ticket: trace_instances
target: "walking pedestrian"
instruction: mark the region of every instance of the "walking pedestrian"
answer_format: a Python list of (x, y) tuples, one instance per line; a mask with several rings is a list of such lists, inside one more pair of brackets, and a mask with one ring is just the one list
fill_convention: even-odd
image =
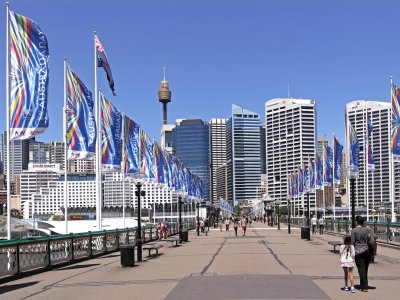
[(204, 230), (206, 234), (206, 236), (208, 235), (209, 227), (209, 222), (208, 218), (205, 218), (204, 223)]
[(221, 219), (220, 218), (219, 223), (220, 232), (222, 232), (223, 228), (223, 220)]
[(167, 239), (168, 238), (169, 230), (169, 223), (167, 219), (165, 219), (165, 228), (166, 226), (165, 231), (165, 238)]
[(347, 235), (343, 237), (343, 245), (340, 246), (340, 251), (339, 249), (340, 257), (340, 262), (344, 272), (345, 288), (344, 286), (343, 290), (347, 291), (349, 290), (348, 283), (348, 276), (350, 280), (351, 287), (350, 289), (351, 293), (355, 293), (354, 282), (353, 274), (353, 270), (355, 263), (354, 261), (355, 257), (355, 249), (353, 245), (351, 243), (351, 236)]
[(319, 222), (319, 234), (322, 235), (323, 235), (324, 227), (324, 218), (321, 216), (318, 222)]
[(241, 223), (243, 234), (244, 237), (246, 233), (246, 230), (247, 222), (245, 217), (243, 217)]
[(202, 233), (204, 233), (204, 227), (205, 223), (204, 225), (204, 219), (202, 219), (200, 223), (200, 228)]
[(235, 218), (233, 226), (234, 228), (235, 236), (237, 236), (238, 228), (238, 222)]
[(311, 218), (312, 230), (312, 234), (316, 234), (317, 219), (315, 215), (314, 215), (312, 219)]
[(371, 257), (368, 245), (368, 241), (370, 240), (369, 236), (371, 236), (367, 228), (363, 226), (364, 220), (362, 216), (356, 216), (355, 221), (356, 227), (352, 229), (351, 234), (351, 244), (354, 245), (355, 251), (355, 261), (358, 271), (360, 279), (360, 286), (361, 292), (368, 292), (368, 269)]
[(229, 219), (226, 219), (225, 222), (226, 227), (226, 231), (229, 231), (229, 226), (230, 222)]

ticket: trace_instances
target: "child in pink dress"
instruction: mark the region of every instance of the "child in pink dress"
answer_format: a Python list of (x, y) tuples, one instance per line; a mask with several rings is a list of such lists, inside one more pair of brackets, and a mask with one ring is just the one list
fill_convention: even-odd
[(348, 277), (350, 277), (350, 281), (351, 285), (350, 291), (355, 294), (354, 283), (353, 272), (353, 268), (355, 264), (355, 249), (353, 245), (351, 243), (351, 239), (349, 235), (347, 235), (343, 237), (344, 244), (340, 246), (340, 262), (344, 272), (345, 285), (344, 290), (347, 291), (349, 290), (348, 283)]

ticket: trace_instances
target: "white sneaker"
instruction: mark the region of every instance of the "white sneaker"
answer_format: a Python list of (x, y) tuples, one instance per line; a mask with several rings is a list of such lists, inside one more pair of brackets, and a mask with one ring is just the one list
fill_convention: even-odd
[(350, 289), (351, 293), (355, 293), (355, 288), (353, 287), (351, 287), (351, 291)]
[(343, 289), (344, 291), (348, 291), (349, 289), (350, 288), (346, 285)]

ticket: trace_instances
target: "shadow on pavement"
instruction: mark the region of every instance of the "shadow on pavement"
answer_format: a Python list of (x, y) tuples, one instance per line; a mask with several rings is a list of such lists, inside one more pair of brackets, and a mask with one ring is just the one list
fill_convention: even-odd
[(19, 284), (15, 284), (9, 285), (0, 286), (0, 294), (2, 294), (16, 290), (31, 286), (36, 284), (40, 282), (38, 281), (33, 281), (31, 282), (23, 283)]
[(74, 265), (62, 268), (56, 269), (54, 270), (58, 271), (69, 270), (80, 269), (87, 268), (100, 265), (101, 264), (83, 264), (81, 265)]

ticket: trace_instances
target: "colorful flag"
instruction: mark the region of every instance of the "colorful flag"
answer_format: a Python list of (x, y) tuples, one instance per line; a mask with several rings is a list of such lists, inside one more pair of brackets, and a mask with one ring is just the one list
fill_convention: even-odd
[(342, 156), (343, 146), (341, 145), (336, 137), (334, 137), (334, 146), (333, 144), (334, 150), (334, 159), (334, 177), (335, 175), (334, 182), (336, 184), (340, 184), (340, 180), (342, 164)]
[(139, 149), (140, 129), (139, 125), (128, 117), (125, 116), (125, 138), (124, 136), (125, 145), (123, 161), (124, 171), (127, 174), (136, 174), (140, 171), (139, 164)]
[(304, 190), (305, 192), (309, 192), (310, 191), (310, 187), (308, 181), (308, 170), (306, 165), (303, 169), (303, 180)]
[(391, 100), (392, 104), (391, 109), (391, 149), (393, 156), (394, 163), (395, 162), (400, 162), (400, 143), (399, 139), (400, 117), (400, 106), (399, 102), (400, 98), (399, 88), (393, 84), (391, 94), (392, 95)]
[(371, 134), (373, 130), (373, 126), (372, 125), (371, 120), (368, 113), (367, 114), (367, 129), (366, 148), (365, 146), (367, 160), (368, 166), (368, 170), (372, 172), (376, 171), (375, 170), (375, 162), (373, 156), (371, 145)]
[(67, 64), (66, 72), (67, 98), (67, 133), (68, 155), (68, 159), (90, 159), (95, 156), (96, 134), (96, 125), (93, 110), (93, 105), (92, 94), (78, 77)]
[(28, 139), (44, 132), (47, 128), (49, 124), (47, 105), (48, 101), (49, 63), (49, 52), (47, 38), (37, 24), (28, 18), (10, 11), (9, 15), (10, 21), (10, 70), (9, 74), (10, 90), (10, 139)]
[(359, 142), (357, 136), (357, 134), (352, 125), (349, 122), (349, 126), (350, 150), (350, 165), (354, 165), (354, 166), (358, 167), (359, 159), (359, 155), (360, 149)]
[(333, 155), (331, 147), (330, 147), (327, 145), (325, 145), (324, 148), (324, 161), (325, 165), (324, 172), (324, 184), (325, 186), (329, 186), (332, 184), (333, 164)]
[(315, 164), (311, 158), (310, 161), (310, 165), (309, 163), (310, 173), (310, 190), (313, 191), (315, 190)]
[(323, 189), (323, 169), (322, 162), (318, 155), (316, 155), (315, 163), (316, 165), (316, 188), (319, 189)]
[(120, 171), (121, 167), (121, 142), (122, 120), (122, 116), (121, 114), (110, 101), (107, 100), (102, 93), (100, 93), (101, 115), (101, 144), (102, 170), (107, 172), (108, 171)]
[(108, 60), (106, 53), (103, 46), (99, 40), (97, 36), (97, 34), (95, 34), (95, 43), (96, 49), (97, 63), (97, 67), (102, 67), (106, 73), (109, 84), (110, 87), (114, 96), (116, 96), (114, 85), (114, 81), (110, 66)]
[(140, 132), (141, 152), (140, 150), (141, 160), (141, 175), (142, 173), (145, 178), (155, 178), (154, 169), (153, 167), (154, 163), (154, 144), (152, 141), (142, 129)]

